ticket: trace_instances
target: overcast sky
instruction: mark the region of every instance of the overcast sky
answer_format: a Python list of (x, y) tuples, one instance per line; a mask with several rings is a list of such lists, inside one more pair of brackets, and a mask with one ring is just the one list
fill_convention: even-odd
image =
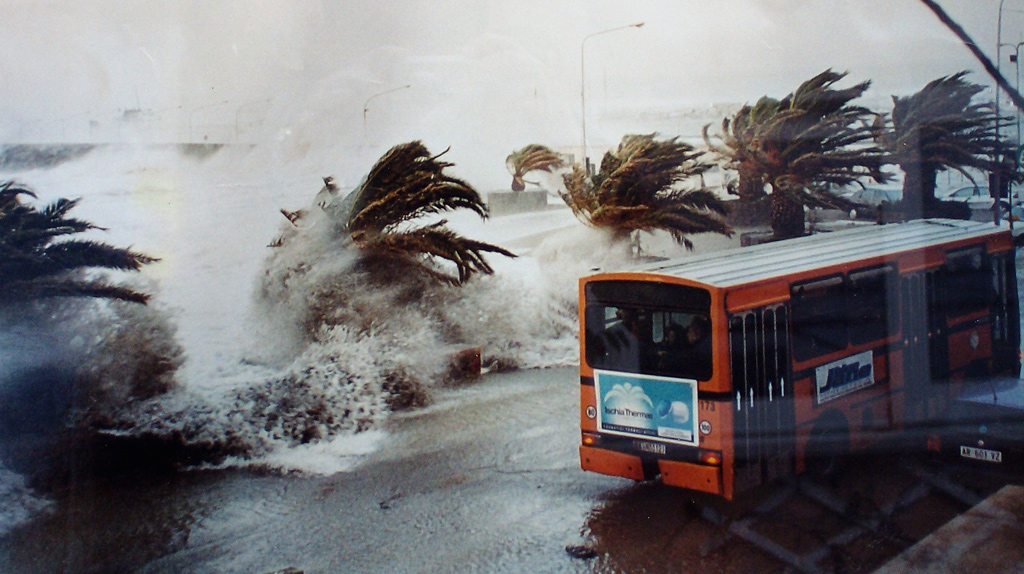
[[(387, 146), (408, 139), (425, 139), (433, 147), (471, 147), (493, 155), (533, 142), (565, 147), (579, 141), (581, 129), (581, 47), (588, 34), (639, 22), (645, 25), (591, 37), (585, 42), (587, 126), (598, 144), (617, 141), (621, 133), (602, 130), (616, 114), (665, 112), (719, 102), (750, 103), (762, 95), (784, 96), (802, 81), (828, 68), (849, 72), (849, 82), (873, 80), (866, 104), (883, 106), (891, 94), (909, 94), (934, 78), (968, 68), (975, 83), (992, 83), (972, 56), (919, 0), (640, 0), (629, 2), (566, 0), (467, 1), (420, 1), (402, 0), (298, 2), (217, 1), (101, 2), (90, 0), (47, 2), (9, 0), (0, 5), (0, 74), (4, 75), (0, 139), (112, 137), (111, 124), (127, 110), (142, 110), (151, 130), (164, 130), (171, 139), (251, 139)], [(999, 0), (939, 0), (994, 60)], [(1004, 0), (1003, 43), (1015, 44), (1023, 38), (1024, 1)], [(1003, 72), (1013, 84), (1017, 78), (1005, 50)]]

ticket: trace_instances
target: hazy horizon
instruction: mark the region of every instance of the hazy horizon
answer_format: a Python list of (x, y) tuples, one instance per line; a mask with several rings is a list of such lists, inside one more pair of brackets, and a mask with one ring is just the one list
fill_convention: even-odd
[[(403, 0), (363, 3), (222, 2), (218, 3), (161, 1), (145, 4), (91, 0), (5, 3), (0, 48), (6, 86), (0, 142), (157, 141), (243, 143), (278, 147), (285, 156), (315, 149), (362, 153), (361, 166), (394, 144), (419, 138), (438, 152), (451, 146), (450, 161), (486, 189), (504, 179), (503, 159), (510, 151), (532, 142), (568, 150), (582, 145), (581, 58), (585, 57), (586, 132), (591, 156), (616, 144), (623, 134), (656, 131), (666, 136), (688, 135), (699, 122), (676, 121), (679, 111), (704, 109), (715, 104), (741, 105), (765, 95), (780, 97), (825, 68), (848, 72), (847, 84), (871, 80), (872, 86), (859, 103), (883, 109), (893, 95), (913, 93), (931, 79), (969, 69), (971, 81), (986, 85), (994, 83), (960, 41), (918, 0), (862, 0), (798, 2), (794, 0), (648, 1), (627, 5), (609, 2), (556, 1), (419, 3)], [(994, 60), (999, 2), (992, 0), (943, 1), (942, 5)], [(1013, 46), (1021, 37), (1024, 3), (1007, 2), (1003, 11), (1003, 43)], [(1003, 74), (1016, 82), (1004, 48)], [(644, 27), (596, 33), (642, 22)]]

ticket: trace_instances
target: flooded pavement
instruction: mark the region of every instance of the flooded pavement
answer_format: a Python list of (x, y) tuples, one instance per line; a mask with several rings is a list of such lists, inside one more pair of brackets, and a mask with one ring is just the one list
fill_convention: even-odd
[[(53, 489), (53, 511), (0, 538), (0, 571), (8, 573), (79, 572), (221, 572), (270, 573), (290, 566), (308, 573), (359, 572), (791, 572), (795, 571), (870, 572), (970, 506), (920, 484), (912, 470), (896, 472), (894, 460), (859, 463), (832, 491), (844, 497), (847, 517), (831, 512), (811, 496), (792, 496), (758, 513), (743, 528), (774, 540), (784, 551), (811, 556), (806, 568), (796, 568), (736, 533), (736, 510), (657, 483), (642, 484), (580, 471), (577, 454), (578, 375), (574, 367), (490, 374), (472, 385), (441, 392), (432, 406), (393, 417), (375, 452), (353, 462), (353, 470), (328, 476), (290, 475), (243, 470), (209, 470), (173, 474), (97, 478), (72, 468), (65, 486)], [(889, 504), (892, 510), (873, 531), (849, 534), (851, 516), (863, 523)], [(728, 520), (717, 523), (707, 519), (705, 508), (718, 508)], [(976, 492), (983, 496), (997, 485), (978, 485)], [(763, 494), (767, 498), (785, 488), (778, 485)], [(914, 493), (902, 507), (891, 502)]]
[(352, 471), (328, 476), (285, 476), (238, 470), (192, 472), (161, 478), (99, 480), (73, 476), (66, 490), (57, 494), (55, 511), (0, 538), (0, 572), (269, 572), (292, 565), (307, 572), (548, 572), (587, 571), (589, 565), (566, 554), (566, 546), (582, 544), (585, 517), (609, 493), (631, 482), (582, 472), (578, 467), (577, 446), (578, 379), (575, 368), (562, 368), (489, 375), (470, 387), (445, 391), (431, 407), (394, 417), (378, 449)]

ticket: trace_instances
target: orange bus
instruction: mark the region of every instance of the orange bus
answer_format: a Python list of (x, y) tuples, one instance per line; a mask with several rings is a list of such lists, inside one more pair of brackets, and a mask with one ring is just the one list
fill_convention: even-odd
[(967, 379), (1020, 372), (1020, 332), (1013, 238), (1005, 225), (957, 220), (921, 220), (898, 224), (870, 226), (638, 266), (627, 271), (602, 272), (580, 279), (581, 466), (585, 470), (646, 481), (660, 475), (663, 483), (729, 498), (777, 478), (832, 464), (842, 456), (936, 420)]

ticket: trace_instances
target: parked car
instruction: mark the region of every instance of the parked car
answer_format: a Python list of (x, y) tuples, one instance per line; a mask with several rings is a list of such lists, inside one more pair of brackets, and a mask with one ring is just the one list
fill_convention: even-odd
[(972, 209), (984, 209), (989, 208), (993, 205), (993, 200), (990, 194), (989, 186), (967, 186), (956, 190), (941, 199), (948, 201), (955, 201), (968, 203)]
[(884, 202), (893, 203), (899, 201), (902, 197), (902, 190), (889, 188), (874, 188), (868, 187), (854, 192), (847, 197), (850, 201), (858, 204), (876, 206)]
[(1001, 213), (1003, 218), (1015, 222), (1024, 220), (1024, 206), (1018, 203), (1011, 206), (1006, 200), (1000, 200)]
[(973, 382), (955, 399), (938, 426), (928, 438), (927, 448), (944, 459), (1004, 475), (1016, 482), (1024, 482), (1024, 381), (1016, 378), (999, 378)]

